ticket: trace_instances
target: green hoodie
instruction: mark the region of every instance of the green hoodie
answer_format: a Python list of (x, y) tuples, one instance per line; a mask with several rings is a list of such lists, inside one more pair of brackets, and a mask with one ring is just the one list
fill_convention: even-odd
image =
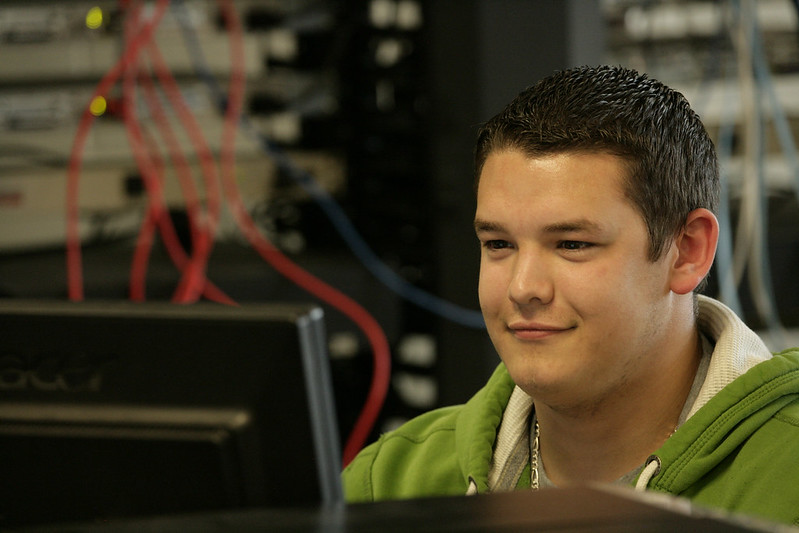
[[(799, 526), (799, 352), (799, 348), (771, 356), (757, 337), (729, 309), (709, 298), (700, 297), (699, 327), (715, 344), (707, 377), (688, 419), (652, 456), (638, 479), (637, 487), (686, 497), (701, 505), (737, 512)], [(364, 449), (342, 474), (347, 501), (370, 501), (489, 492), (488, 480), (498, 428), (515, 385), (501, 363), (485, 386), (464, 405), (442, 408), (417, 417)], [(525, 487), (530, 475), (522, 475), (517, 488)]]

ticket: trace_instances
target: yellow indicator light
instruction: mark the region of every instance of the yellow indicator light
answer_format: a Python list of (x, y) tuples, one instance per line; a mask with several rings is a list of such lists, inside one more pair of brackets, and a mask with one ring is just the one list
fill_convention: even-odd
[(102, 25), (103, 21), (103, 13), (100, 7), (91, 7), (87, 13), (85, 21), (86, 25), (89, 29), (97, 29)]
[(101, 96), (96, 96), (91, 102), (89, 107), (89, 111), (95, 116), (100, 116), (104, 114), (107, 108), (107, 103), (105, 98)]

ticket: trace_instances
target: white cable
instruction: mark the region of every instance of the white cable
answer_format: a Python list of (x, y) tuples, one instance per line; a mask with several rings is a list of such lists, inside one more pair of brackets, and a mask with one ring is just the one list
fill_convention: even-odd
[[(761, 138), (759, 157), (760, 165), (759, 172), (761, 193), (761, 223), (760, 244), (757, 256), (752, 255), (750, 268), (757, 281), (752, 283), (760, 300), (760, 308), (774, 343), (782, 346), (786, 337), (785, 330), (780, 320), (771, 273), (771, 264), (768, 246), (768, 189), (765, 179), (764, 161), (765, 157), (764, 140)], [(752, 32), (753, 68), (759, 93), (765, 91), (770, 104), (772, 122), (776, 129), (784, 153), (794, 169), (799, 171), (799, 165), (796, 160), (796, 149), (789, 129), (787, 132), (783, 129), (787, 122), (784, 113), (771, 83), (769, 67), (765, 54), (760, 30), (755, 21)]]
[(758, 151), (759, 135), (758, 109), (755, 103), (755, 84), (748, 35), (750, 29), (749, 0), (742, 0), (738, 5), (737, 29), (735, 28), (733, 41), (737, 52), (738, 78), (743, 114), (744, 150), (742, 158), (739, 216), (733, 253), (733, 268), (735, 284), (739, 285), (743, 277), (752, 248), (754, 237), (759, 233), (756, 227), (757, 213), (759, 205), (756, 155)]
[(738, 227), (739, 239), (736, 243), (734, 266), (738, 275), (742, 275), (744, 268), (748, 266), (748, 277), (751, 293), (756, 310), (773, 334), (779, 338), (783, 331), (776, 308), (770, 276), (770, 264), (767, 243), (767, 228), (768, 194), (764, 179), (763, 158), (763, 122), (762, 111), (755, 74), (755, 61), (761, 59), (754, 56), (757, 21), (754, 0), (741, 0), (739, 7), (739, 21), (736, 41), (739, 63), (739, 74), (744, 112), (745, 150), (744, 154), (741, 208)]

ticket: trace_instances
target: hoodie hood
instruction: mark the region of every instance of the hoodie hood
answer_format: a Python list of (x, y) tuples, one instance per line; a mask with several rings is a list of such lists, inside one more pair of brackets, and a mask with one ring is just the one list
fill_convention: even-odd
[[(700, 297), (699, 327), (715, 344), (707, 376), (687, 421), (648, 461), (636, 484), (638, 490), (646, 488), (677, 494), (682, 494), (720, 465), (731, 460), (748, 441), (768, 423), (772, 424), (777, 414), (799, 398), (799, 351), (789, 350), (772, 356), (759, 337), (752, 331), (728, 308), (715, 300)], [(767, 452), (757, 444), (762, 455)]]
[(468, 487), (467, 494), (486, 493), (488, 488), (487, 480), (492, 459), (494, 443), (497, 438), (497, 431), (505, 413), (509, 398), (515, 386), (504, 365), (499, 364), (486, 385), (472, 398), (465, 404), (456, 421), (455, 446), (460, 468)]
[[(730, 461), (747, 442), (789, 404), (794, 403), (799, 399), (799, 353), (795, 351), (785, 351), (754, 367), (739, 377), (709, 400), (652, 456), (636, 485), (640, 489), (647, 488), (674, 494), (682, 494), (724, 462)], [(764, 449), (760, 448), (762, 454), (766, 454)]]
[(689, 413), (689, 418), (730, 383), (757, 365), (771, 358), (771, 353), (757, 334), (752, 331), (731, 309), (716, 300), (700, 295), (698, 298), (699, 310), (697, 322), (699, 329), (715, 344), (707, 375), (696, 400)]

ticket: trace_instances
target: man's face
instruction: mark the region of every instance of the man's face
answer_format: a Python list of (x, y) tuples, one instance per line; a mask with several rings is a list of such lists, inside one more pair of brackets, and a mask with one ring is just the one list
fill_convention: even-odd
[(479, 286), (479, 297), (489, 335), (515, 382), (533, 397), (555, 408), (593, 408), (604, 400), (646, 385), (648, 362), (669, 344), (667, 323), (672, 309), (669, 276), (675, 252), (673, 244), (661, 260), (653, 263), (647, 259), (648, 236), (644, 220), (625, 196), (622, 187), (625, 168), (620, 158), (607, 154), (567, 153), (530, 158), (517, 151), (499, 151), (488, 156), (480, 176), (475, 227), (482, 247)]

